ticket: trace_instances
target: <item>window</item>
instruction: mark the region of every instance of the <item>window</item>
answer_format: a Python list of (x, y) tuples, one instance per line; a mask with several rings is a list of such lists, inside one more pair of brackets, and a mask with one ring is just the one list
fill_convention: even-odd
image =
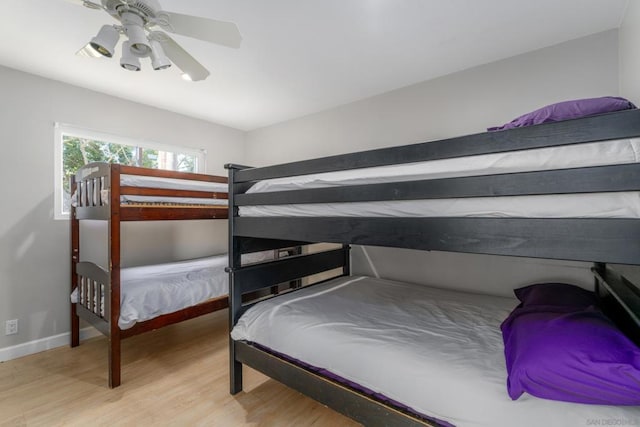
[(156, 143), (147, 141), (141, 141), (95, 132), (66, 125), (56, 124), (55, 129), (55, 219), (68, 219), (70, 208), (70, 179), (82, 165), (93, 162), (106, 162), (154, 168), (198, 173), (204, 171), (205, 151)]

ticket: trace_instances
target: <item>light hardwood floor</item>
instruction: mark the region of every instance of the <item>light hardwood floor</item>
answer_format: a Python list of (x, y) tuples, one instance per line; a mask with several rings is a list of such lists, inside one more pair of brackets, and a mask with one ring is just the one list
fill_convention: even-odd
[(112, 390), (108, 388), (106, 364), (107, 344), (105, 337), (97, 337), (83, 342), (76, 348), (62, 347), (0, 364), (0, 426), (111, 426), (115, 425), (134, 426), (154, 425), (183, 426), (354, 426), (359, 424), (272, 380), (245, 367), (244, 392), (232, 397), (228, 391), (227, 310), (222, 311), (127, 339), (123, 341), (122, 386)]

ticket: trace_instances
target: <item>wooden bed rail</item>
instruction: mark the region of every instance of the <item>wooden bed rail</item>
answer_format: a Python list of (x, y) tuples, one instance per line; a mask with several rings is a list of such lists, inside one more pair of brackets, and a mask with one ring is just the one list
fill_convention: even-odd
[[(240, 285), (234, 290), (232, 298), (232, 316), (235, 322), (253, 304), (254, 296), (258, 296), (261, 301), (276, 295), (272, 292), (275, 286), (284, 283), (288, 283), (306, 278), (312, 275), (342, 268), (341, 273), (334, 276), (348, 274), (349, 249), (347, 246), (342, 248), (310, 254), (295, 255), (269, 262), (263, 262), (235, 269), (228, 268), (227, 270), (232, 276), (232, 280)], [(268, 292), (259, 293), (264, 290)]]
[(276, 284), (298, 279), (325, 271), (345, 266), (345, 255), (349, 249), (342, 248), (338, 249), (310, 254), (293, 256), (271, 262), (255, 264), (248, 266), (242, 267), (234, 272), (235, 278), (241, 283), (240, 292), (243, 294), (269, 287)]
[(76, 175), (75, 180), (75, 214), (77, 219), (93, 219), (108, 220), (110, 213), (108, 199), (105, 199), (107, 193), (110, 189), (111, 177), (111, 170), (110, 165), (103, 163), (91, 163), (80, 169)]
[(163, 178), (168, 178), (184, 180), (191, 180), (209, 182), (224, 183), (228, 183), (228, 178), (224, 176), (219, 176), (188, 172), (166, 170), (124, 165), (118, 165), (120, 169), (120, 174), (148, 176)]
[(78, 171), (81, 179), (93, 179), (108, 175), (108, 171), (113, 168), (117, 168), (119, 173), (129, 175), (148, 176), (162, 178), (168, 178), (184, 180), (190, 180), (207, 182), (228, 183), (228, 178), (224, 176), (220, 176), (196, 173), (158, 169), (140, 167), (117, 164), (112, 164), (104, 162), (93, 162), (85, 165)]
[(640, 262), (640, 233), (639, 220), (622, 218), (609, 219), (601, 218), (497, 218), (463, 217), (405, 218), (295, 217), (235, 217), (234, 231), (236, 236), (272, 239), (288, 235), (308, 241), (406, 248), (410, 249), (431, 250), (569, 260), (633, 264)]
[(286, 248), (303, 246), (310, 244), (307, 242), (290, 240), (268, 239), (245, 238), (241, 237), (237, 238), (238, 250), (243, 254), (262, 251), (282, 249)]
[(76, 309), (79, 315), (89, 322), (105, 334), (109, 334), (109, 325), (111, 310), (111, 300), (110, 275), (108, 271), (91, 262), (78, 262), (76, 265), (77, 283), (77, 300)]
[(602, 309), (630, 339), (640, 346), (640, 288), (626, 277), (624, 270), (632, 268), (639, 269), (635, 266), (615, 266), (609, 267), (602, 263), (598, 263), (591, 269), (596, 279), (595, 284), (595, 289), (599, 299)]

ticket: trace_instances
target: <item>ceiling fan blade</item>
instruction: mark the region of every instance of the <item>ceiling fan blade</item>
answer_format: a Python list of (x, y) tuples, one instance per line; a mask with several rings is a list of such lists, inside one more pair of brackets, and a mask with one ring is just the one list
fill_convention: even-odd
[(239, 48), (242, 40), (242, 37), (235, 23), (231, 22), (222, 21), (170, 12), (160, 11), (157, 15), (156, 22), (162, 29), (176, 34), (183, 35), (233, 48)]
[(174, 64), (188, 76), (189, 80), (194, 81), (198, 81), (206, 79), (211, 74), (208, 70), (165, 33), (157, 31), (150, 32), (152, 38), (156, 40), (161, 44), (165, 54), (173, 64)]

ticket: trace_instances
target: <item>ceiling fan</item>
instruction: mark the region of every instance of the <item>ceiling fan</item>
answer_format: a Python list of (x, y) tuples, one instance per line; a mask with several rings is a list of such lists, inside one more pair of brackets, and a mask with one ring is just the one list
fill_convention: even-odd
[(139, 58), (150, 57), (153, 69), (160, 70), (170, 67), (173, 62), (183, 73), (183, 79), (194, 81), (204, 80), (209, 76), (210, 72), (169, 36), (166, 32), (190, 37), (234, 48), (239, 48), (242, 38), (235, 23), (163, 11), (158, 0), (67, 0), (92, 9), (103, 9), (122, 24), (120, 25), (103, 25), (97, 35), (77, 54), (99, 57), (112, 57), (121, 34), (127, 38), (122, 44), (122, 54), (120, 63), (123, 68), (133, 71), (139, 71), (141, 67)]

